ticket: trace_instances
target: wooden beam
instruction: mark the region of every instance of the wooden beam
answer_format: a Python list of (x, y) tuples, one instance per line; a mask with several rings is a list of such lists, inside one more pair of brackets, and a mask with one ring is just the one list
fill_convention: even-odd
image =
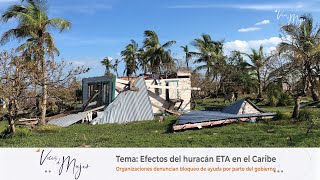
[(152, 85), (147, 85), (148, 89), (150, 88), (163, 89), (170, 89), (185, 90), (201, 90), (200, 88), (194, 87), (189, 87), (191, 88), (187, 87), (181, 87), (167, 86)]

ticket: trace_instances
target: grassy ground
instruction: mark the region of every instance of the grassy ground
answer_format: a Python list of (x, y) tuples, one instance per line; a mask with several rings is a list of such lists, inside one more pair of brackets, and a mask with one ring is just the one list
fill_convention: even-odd
[[(291, 113), (292, 107), (262, 107), (267, 111), (275, 112), (280, 111), (283, 115), (282, 120), (263, 121), (256, 123), (240, 123), (198, 130), (190, 130), (174, 133), (170, 130), (176, 119), (174, 116), (166, 117), (165, 122), (160, 123), (156, 120), (123, 124), (113, 124), (97, 125), (77, 124), (66, 128), (62, 128), (53, 126), (46, 126), (38, 127), (32, 131), (24, 128), (19, 128), (17, 133), (12, 138), (4, 139), (0, 139), (0, 147), (320, 147), (320, 129), (314, 129), (308, 134), (306, 134), (308, 125), (306, 121), (292, 123), (288, 117)], [(206, 100), (198, 108), (200, 109), (207, 105), (220, 105), (224, 103), (215, 100)], [(6, 122), (0, 122), (0, 131), (4, 130), (6, 126)], [(319, 109), (313, 110), (312, 111), (319, 113)]]

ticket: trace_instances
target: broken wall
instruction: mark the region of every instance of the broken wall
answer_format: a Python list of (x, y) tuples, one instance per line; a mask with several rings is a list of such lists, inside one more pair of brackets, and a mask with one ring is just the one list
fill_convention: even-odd
[[(156, 80), (152, 79), (146, 80), (146, 82), (147, 86), (152, 85), (166, 86), (173, 87), (177, 87), (177, 89), (152, 88), (148, 88), (148, 93), (152, 104), (165, 108), (168, 108), (169, 104), (166, 100), (169, 98), (169, 99), (174, 99), (179, 98), (184, 100), (183, 104), (182, 104), (181, 108), (184, 108), (184, 111), (190, 111), (191, 105), (190, 107), (191, 93), (191, 82), (190, 78), (177, 78), (173, 79), (166, 79)], [(154, 113), (161, 113), (160, 109), (154, 106), (152, 107)], [(168, 96), (169, 93), (169, 97)]]

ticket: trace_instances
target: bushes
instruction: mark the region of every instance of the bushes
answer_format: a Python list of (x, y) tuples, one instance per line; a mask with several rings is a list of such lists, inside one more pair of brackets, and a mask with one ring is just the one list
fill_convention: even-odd
[(274, 115), (273, 120), (279, 120), (284, 119), (284, 115), (281, 111), (277, 111), (275, 117)]
[(8, 128), (7, 128), (1, 132), (0, 135), (0, 139), (3, 139), (11, 137), (12, 133), (10, 132)]
[(61, 127), (56, 126), (47, 124), (45, 125), (38, 126), (34, 129), (33, 130), (34, 132), (39, 133), (53, 133), (60, 132), (61, 128)]
[(19, 137), (22, 138), (28, 137), (32, 136), (32, 131), (30, 129), (26, 128), (18, 128), (17, 127), (16, 132), (13, 136)]
[(306, 134), (310, 133), (312, 129), (316, 129), (320, 128), (320, 113), (314, 112), (316, 111), (308, 110), (301, 110), (299, 114), (299, 120), (304, 121), (305, 121), (307, 126), (307, 130)]
[(311, 121), (317, 118), (318, 116), (319, 118), (319, 113), (317, 113), (311, 110), (305, 109), (301, 110), (299, 113), (299, 115), (298, 119), (302, 121)]
[(287, 106), (292, 104), (292, 97), (288, 94), (282, 91), (281, 87), (277, 85), (272, 84), (270, 85), (269, 85), (267, 93), (267, 98), (269, 105), (274, 107), (277, 106)]
[(18, 137), (23, 138), (32, 136), (33, 133), (32, 132), (30, 129), (23, 127), (21, 128), (16, 128), (16, 132), (13, 134), (7, 129), (9, 128), (7, 128), (0, 133), (0, 138), (3, 139), (14, 137)]
[(277, 106), (287, 106), (292, 104), (292, 98), (289, 94), (282, 92), (281, 92), (278, 102)]

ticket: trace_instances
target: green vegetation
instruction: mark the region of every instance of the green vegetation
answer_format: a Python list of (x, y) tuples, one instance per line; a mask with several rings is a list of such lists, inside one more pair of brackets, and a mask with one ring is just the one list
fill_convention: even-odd
[[(191, 146), (202, 147), (209, 146), (220, 147), (239, 146), (243, 147), (296, 146), (319, 146), (319, 108), (307, 109), (300, 112), (301, 102), (319, 101), (320, 47), (320, 29), (313, 20), (312, 15), (304, 15), (300, 17), (301, 23), (281, 26), (282, 41), (273, 52), (265, 54), (262, 45), (257, 49), (252, 49), (250, 53), (234, 51), (229, 55), (224, 54), (224, 40), (216, 40), (208, 34), (204, 33), (190, 43), (195, 48), (192, 52), (187, 45), (181, 47), (184, 53), (185, 58), (176, 59), (170, 49), (176, 43), (175, 39), (163, 43), (156, 32), (152, 30), (144, 30), (144, 39), (141, 47), (133, 40), (121, 52), (122, 59), (125, 66), (124, 74), (130, 77), (137, 74), (139, 70), (144, 73), (159, 74), (165, 77), (176, 77), (176, 73), (181, 70), (192, 71), (191, 82), (192, 87), (199, 87), (202, 91), (192, 91), (192, 102), (198, 110), (203, 109), (207, 106), (227, 106), (219, 97), (226, 97), (249, 96), (256, 101), (258, 105), (269, 111), (278, 113), (273, 121), (265, 121), (253, 124), (243, 123), (213, 128), (209, 128), (199, 131), (189, 131), (174, 133), (170, 130), (177, 117), (168, 117), (166, 123), (159, 123), (155, 120), (151, 121), (126, 124), (113, 124), (94, 126), (79, 124), (71, 127), (63, 128), (44, 125), (47, 116), (74, 109), (74, 105), (79, 101), (81, 87), (77, 80), (77, 76), (90, 70), (79, 67), (69, 69), (63, 61), (59, 63), (55, 62), (55, 57), (60, 55), (50, 30), (64, 31), (71, 28), (71, 22), (61, 18), (49, 18), (47, 1), (28, 0), (11, 6), (1, 14), (0, 22), (6, 23), (10, 20), (15, 20), (17, 26), (4, 32), (0, 38), (0, 46), (12, 40), (19, 40), (23, 43), (11, 51), (5, 50), (0, 53), (0, 95), (7, 103), (8, 109), (1, 112), (0, 120), (7, 120), (8, 127), (4, 121), (0, 122), (1, 137), (0, 146), (9, 147), (33, 147), (44, 146), (67, 147), (97, 147), (114, 146), (135, 147), (139, 146), (148, 147), (162, 147)], [(15, 122), (21, 117), (39, 117), (41, 126), (37, 126), (35, 129), (19, 128), (15, 131)], [(118, 77), (118, 66), (121, 60), (105, 58), (100, 63), (106, 68), (105, 75), (111, 75), (112, 70)]]
[(16, 50), (24, 53), (22, 53), (26, 61), (29, 60), (35, 61), (38, 72), (36, 73), (41, 75), (38, 81), (41, 82), (42, 99), (41, 108), (41, 118), (40, 123), (45, 124), (46, 113), (47, 109), (48, 91), (47, 80), (48, 76), (47, 69), (47, 61), (50, 60), (54, 61), (54, 56), (60, 54), (54, 43), (54, 39), (48, 29), (55, 29), (61, 32), (70, 28), (72, 23), (64, 19), (60, 18), (55, 18), (49, 19), (47, 12), (47, 6), (46, 1), (28, 1), (24, 4), (18, 4), (10, 6), (1, 16), (0, 21), (7, 23), (9, 20), (14, 19), (18, 21), (17, 27), (4, 32), (0, 40), (0, 44), (2, 45), (6, 43), (10, 40), (17, 39), (26, 40), (26, 42), (21, 45)]
[[(17, 132), (12, 137), (0, 140), (0, 147), (320, 147), (320, 128), (314, 128), (307, 134), (311, 121), (307, 121), (305, 117), (313, 118), (320, 114), (320, 110), (315, 108), (310, 108), (302, 111), (302, 115), (301, 120), (292, 122), (289, 118), (292, 112), (292, 106), (284, 107), (272, 107), (262, 106), (265, 111), (277, 112), (277, 120), (263, 121), (255, 123), (238, 123), (197, 130), (190, 130), (172, 133), (172, 127), (177, 117), (173, 116), (169, 116), (165, 117), (165, 122), (159, 123), (157, 117), (156, 120), (139, 122), (122, 124), (112, 124), (96, 125), (78, 124), (64, 128), (46, 125), (37, 127), (31, 130), (24, 128), (17, 128)], [(206, 106), (217, 105), (223, 105), (223, 99), (205, 99), (202, 103), (198, 103), (198, 108), (201, 109)], [(0, 131), (3, 131), (7, 125), (5, 122), (0, 122)], [(319, 123), (319, 118), (315, 118), (312, 123)]]

